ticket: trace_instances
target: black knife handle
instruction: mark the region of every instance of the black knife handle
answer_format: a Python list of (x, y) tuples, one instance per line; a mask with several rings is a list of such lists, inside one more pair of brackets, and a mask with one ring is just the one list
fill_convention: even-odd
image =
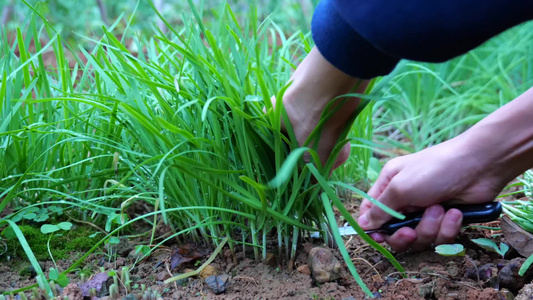
[[(502, 207), (500, 202), (492, 202), (490, 203), (467, 205), (443, 205), (446, 211), (452, 208), (459, 209), (463, 215), (463, 225), (474, 223), (482, 223), (496, 220), (502, 212)], [(391, 235), (399, 229), (405, 227), (415, 228), (421, 220), (424, 210), (406, 214), (406, 218), (403, 220), (394, 219), (386, 223), (376, 231)]]

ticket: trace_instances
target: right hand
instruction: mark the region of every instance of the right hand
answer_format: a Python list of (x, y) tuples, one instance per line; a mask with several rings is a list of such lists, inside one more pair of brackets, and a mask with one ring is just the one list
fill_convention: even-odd
[[(432, 243), (438, 244), (452, 243), (456, 237), (462, 222), (462, 215), (458, 209), (451, 209), (446, 212), (440, 204), (453, 200), (454, 203), (471, 204), (490, 202), (495, 198), (504, 186), (500, 179), (485, 171), (488, 167), (481, 164), (477, 155), (469, 154), (460, 139), (456, 138), (416, 153), (393, 159), (386, 164), (368, 194), (394, 210), (406, 213), (427, 208), (419, 225), (414, 229), (406, 227), (402, 228), (390, 236), (375, 233), (372, 237), (379, 242), (385, 241), (395, 250), (400, 251), (410, 248), (422, 248)], [(361, 203), (359, 225), (366, 230), (377, 229), (392, 217), (366, 199)]]

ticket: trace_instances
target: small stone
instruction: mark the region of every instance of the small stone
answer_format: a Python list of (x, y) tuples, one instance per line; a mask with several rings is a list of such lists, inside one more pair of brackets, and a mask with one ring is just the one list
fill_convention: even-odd
[(199, 276), (200, 278), (205, 279), (211, 276), (216, 275), (218, 274), (218, 270), (215, 266), (211, 265), (207, 265), (205, 268), (200, 271)]
[(166, 271), (163, 271), (159, 272), (156, 276), (156, 280), (161, 281), (165, 281), (167, 279), (171, 278), (171, 274), (170, 274)]
[(343, 300), (356, 300), (355, 297), (351, 296), (347, 297), (341, 299)]
[(225, 292), (229, 284), (229, 276), (225, 274), (221, 274), (223, 275), (215, 275), (207, 277), (205, 280), (206, 283), (212, 291), (216, 294), (220, 294)]
[(37, 273), (33, 266), (28, 266), (19, 271), (19, 275), (22, 276), (27, 276), (31, 279), (36, 277), (37, 275)]
[(309, 251), (309, 255), (308, 262), (312, 277), (318, 283), (322, 283), (334, 281), (340, 278), (341, 272), (341, 265), (337, 258), (333, 255), (332, 251), (326, 248), (320, 247), (315, 247)]
[(90, 297), (90, 291), (93, 287), (96, 290), (96, 294), (99, 298), (109, 295), (109, 288), (113, 282), (112, 276), (110, 278), (106, 272), (102, 272), (92, 276), (89, 280), (84, 283), (80, 285), (80, 288), (84, 297)]
[(123, 300), (137, 300), (137, 297), (133, 294), (130, 294), (126, 295), (126, 296), (121, 299)]
[(264, 264), (269, 266), (272, 267), (277, 267), (278, 263), (276, 257), (273, 253), (266, 253), (266, 258), (265, 256)]
[(515, 298), (514, 294), (507, 289), (503, 289), (498, 292), (499, 295), (502, 300), (514, 300)]
[(301, 274), (311, 275), (311, 271), (310, 270), (309, 265), (305, 264), (304, 265), (300, 265), (297, 269), (298, 272), (303, 273)]
[(533, 297), (532, 298), (533, 292), (533, 283), (532, 283), (524, 286), (523, 288), (518, 294), (515, 299), (518, 300), (531, 300)]
[(386, 277), (384, 281), (384, 285), (387, 285), (396, 283), (398, 280), (395, 278), (391, 276), (387, 276), (389, 277)]
[(521, 289), (525, 285), (527, 276), (521, 276), (518, 274), (520, 268), (525, 260), (524, 258), (515, 258), (510, 261), (502, 268), (498, 274), (498, 280), (501, 288), (506, 288), (514, 292), (516, 292)]
[(76, 283), (69, 283), (65, 288), (63, 291), (62, 295), (70, 300), (83, 300), (82, 290), (80, 288)]

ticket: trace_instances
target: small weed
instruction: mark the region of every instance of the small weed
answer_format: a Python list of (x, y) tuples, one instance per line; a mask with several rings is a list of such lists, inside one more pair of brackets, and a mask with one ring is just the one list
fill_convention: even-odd
[(435, 252), (443, 256), (464, 256), (465, 254), (465, 249), (463, 245), (461, 244), (442, 244), (444, 245), (439, 245), (435, 247)]
[(485, 238), (479, 238), (477, 239), (472, 239), (472, 243), (473, 242), (479, 246), (489, 251), (494, 252), (499, 254), (504, 258), (506, 253), (510, 249), (508, 245), (502, 242), (498, 247), (497, 243), (491, 239)]

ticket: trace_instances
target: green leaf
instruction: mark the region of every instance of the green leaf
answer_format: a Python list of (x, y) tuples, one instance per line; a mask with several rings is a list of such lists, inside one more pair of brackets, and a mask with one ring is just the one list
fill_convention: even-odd
[(54, 268), (50, 268), (49, 275), (49, 279), (56, 281), (59, 277), (59, 272), (58, 270)]
[(65, 287), (69, 284), (69, 278), (65, 275), (67, 274), (62, 273), (58, 276), (57, 280), (53, 280), (56, 282), (62, 287), (64, 288)]
[(58, 227), (64, 230), (70, 230), (72, 228), (73, 224), (69, 222), (62, 222), (56, 225), (58, 226)]
[(140, 254), (147, 255), (150, 251), (150, 247), (146, 245), (137, 245), (135, 248), (135, 254), (142, 253)]
[(90, 235), (89, 234), (89, 238), (93, 238), (97, 236), (97, 235), (101, 233), (102, 232), (96, 232), (94, 233)]
[(58, 206), (52, 205), (53, 206), (49, 206), (48, 209), (49, 211), (57, 213), (61, 213), (63, 212), (63, 208), (62, 208)]
[(509, 246), (508, 245), (504, 243), (500, 243), (500, 251), (499, 253), (503, 256), (501, 257), (505, 256), (505, 255), (508, 251), (509, 250)]
[[(497, 253), (503, 256), (506, 253), (502, 253), (502, 252), (496, 243), (492, 239), (484, 238), (479, 238), (477, 239), (473, 239), (472, 242), (485, 249), (486, 250)], [(507, 248), (505, 252), (509, 249), (509, 248), (506, 244)]]
[(531, 254), (525, 262), (524, 262), (519, 271), (519, 275), (522, 276), (525, 274), (525, 273), (533, 263), (533, 253), (532, 256)]
[(277, 173), (275, 177), (266, 185), (271, 188), (275, 188), (279, 187), (289, 179), (293, 175), (293, 171), (299, 160), (304, 153), (310, 149), (306, 147), (304, 147), (293, 150), (285, 160), (280, 169)]
[(38, 215), (34, 220), (36, 222), (43, 222), (45, 221), (50, 217), (46, 214), (40, 214), (42, 215)]
[(106, 231), (108, 232), (111, 231), (111, 227), (114, 220), (117, 216), (117, 214), (113, 212), (109, 214), (106, 221), (105, 230)]
[(463, 245), (459, 244), (443, 244), (445, 245), (440, 245), (435, 247), (435, 252), (443, 256), (464, 256), (465, 252), (465, 249)]
[(118, 237), (114, 236), (110, 238), (107, 243), (113, 245), (117, 244), (121, 241), (120, 240)]
[(16, 237), (15, 233), (11, 227), (6, 227), (2, 232), (2, 236), (9, 240), (15, 238), (17, 238)]
[(25, 214), (23, 217), (23, 218), (28, 220), (32, 220), (37, 217), (37, 214), (32, 212), (32, 213)]
[(23, 214), (19, 213), (17, 214), (11, 218), (11, 222), (12, 221), (16, 223), (18, 223), (21, 219), (22, 221)]
[(58, 225), (46, 224), (45, 224), (41, 226), (41, 231), (43, 234), (47, 234), (55, 232), (61, 229), (60, 228)]
[(324, 192), (321, 195), (322, 200), (330, 226), (332, 231), (333, 237), (349, 270), (352, 275), (356, 281), (366, 294), (372, 297), (373, 294), (362, 280), (357, 271), (344, 244), (344, 242), (339, 232), (334, 212), (329, 200)]

